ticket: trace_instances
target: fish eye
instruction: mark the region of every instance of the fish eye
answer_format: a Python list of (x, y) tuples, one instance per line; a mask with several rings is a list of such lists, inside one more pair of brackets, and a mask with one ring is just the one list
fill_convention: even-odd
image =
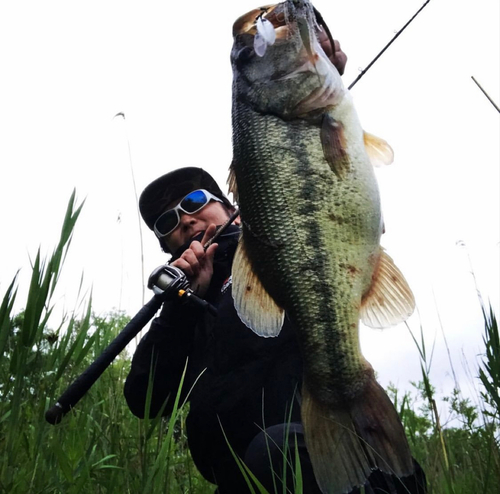
[(247, 63), (248, 62), (255, 56), (255, 52), (251, 47), (247, 46), (246, 46), (239, 50), (239, 51), (236, 55), (235, 60), (238, 65), (242, 65)]

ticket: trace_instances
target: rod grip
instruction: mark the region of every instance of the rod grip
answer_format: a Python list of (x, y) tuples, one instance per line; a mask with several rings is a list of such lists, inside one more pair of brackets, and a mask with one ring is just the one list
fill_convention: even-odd
[(160, 307), (163, 301), (162, 296), (156, 295), (140, 309), (140, 310), (94, 362), (68, 386), (66, 390), (57, 401), (45, 414), (45, 418), (47, 422), (53, 425), (59, 423), (64, 415), (74, 407), (117, 356), (126, 346), (152, 318)]
[(49, 410), (46, 411), (45, 416), (46, 421), (51, 424), (54, 425), (58, 424), (62, 419), (62, 418), (67, 412), (63, 410), (63, 409), (59, 402), (56, 403), (56, 404), (52, 406)]

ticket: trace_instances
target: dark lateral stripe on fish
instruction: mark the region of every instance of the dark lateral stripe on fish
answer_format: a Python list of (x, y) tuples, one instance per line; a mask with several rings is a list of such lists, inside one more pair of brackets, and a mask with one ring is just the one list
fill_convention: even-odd
[[(302, 163), (308, 163), (311, 158), (307, 140), (297, 139), (297, 126), (306, 125), (302, 121), (297, 124), (289, 125), (286, 129), (289, 142), (293, 142), (296, 156), (294, 173), (301, 184), (301, 196), (304, 200), (302, 206), (298, 212), (303, 218), (307, 218), (306, 227), (308, 234), (308, 240), (314, 252), (314, 264), (305, 267), (316, 272), (329, 264), (330, 253), (324, 239), (322, 226), (316, 221), (316, 213), (322, 209), (321, 202), (324, 198), (322, 192), (324, 185), (323, 179), (318, 180), (316, 173), (311, 173), (311, 167), (304, 167)], [(335, 331), (325, 331), (321, 336), (323, 344), (321, 349), (316, 349), (317, 352), (321, 351), (323, 361), (328, 363), (328, 367), (339, 369), (347, 365), (339, 361), (337, 354), (328, 352), (328, 348), (335, 348), (342, 344), (339, 333)], [(319, 304), (318, 327), (324, 327), (327, 320), (334, 327), (338, 326), (338, 315), (327, 306)], [(332, 287), (328, 285), (324, 279), (318, 279), (318, 284), (313, 288), (312, 297), (317, 293), (334, 298), (335, 294)], [(332, 186), (335, 179), (332, 172)], [(333, 380), (331, 384), (338, 385)], [(322, 386), (327, 384), (323, 381)]]

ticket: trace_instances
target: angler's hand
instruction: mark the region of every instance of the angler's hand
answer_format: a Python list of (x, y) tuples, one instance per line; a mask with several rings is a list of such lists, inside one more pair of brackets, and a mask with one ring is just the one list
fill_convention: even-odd
[(191, 288), (196, 295), (203, 298), (209, 286), (213, 273), (213, 261), (215, 252), (219, 244), (213, 243), (205, 252), (203, 246), (215, 234), (216, 228), (216, 224), (211, 224), (207, 229), (201, 241), (193, 241), (188, 249), (186, 249), (180, 257), (170, 264), (180, 269), (186, 274)]
[(341, 76), (344, 72), (347, 61), (347, 55), (342, 51), (339, 40), (334, 40), (334, 46), (332, 47), (331, 43), (325, 30), (324, 29), (318, 33), (319, 41), (325, 53), (339, 72)]

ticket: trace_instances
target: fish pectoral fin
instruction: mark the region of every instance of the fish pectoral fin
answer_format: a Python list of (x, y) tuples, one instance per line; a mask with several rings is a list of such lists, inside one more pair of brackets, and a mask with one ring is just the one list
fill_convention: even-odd
[(302, 388), (303, 401), (301, 409), (305, 440), (317, 482), (323, 494), (340, 494), (351, 492), (354, 488), (365, 485), (373, 470), (378, 469), (385, 473), (394, 475), (400, 478), (413, 474), (415, 470), (410, 451), (403, 427), (394, 406), (381, 386), (372, 377), (357, 398), (343, 403), (336, 407), (329, 406), (321, 402), (310, 393), (305, 384)]
[(365, 131), (364, 134), (364, 142), (365, 148), (371, 163), (375, 167), (387, 166), (393, 163), (394, 159), (394, 153), (390, 145), (384, 140)]
[(342, 123), (335, 120), (329, 113), (325, 113), (323, 117), (320, 134), (320, 138), (323, 150), (323, 154), (333, 172), (340, 178), (344, 178), (350, 171), (350, 163), (346, 151), (346, 140)]
[(415, 308), (415, 302), (413, 294), (406, 280), (401, 272), (394, 263), (391, 257), (381, 250), (380, 258), (378, 266), (374, 275), (374, 280), (370, 289), (363, 299), (360, 314), (363, 323), (369, 327), (381, 329), (395, 325), (405, 321), (413, 312)]
[(232, 292), (235, 308), (242, 322), (258, 335), (264, 337), (275, 337), (279, 335), (284, 321), (285, 311), (277, 305), (273, 298), (269, 295), (256, 275), (253, 271), (245, 250), (243, 237), (238, 245), (233, 262), (232, 269)]
[(233, 198), (235, 202), (238, 202), (238, 194), (236, 178), (235, 173), (235, 167), (233, 162), (232, 162), (229, 168), (229, 173), (227, 181), (228, 189), (229, 193), (233, 193)]

